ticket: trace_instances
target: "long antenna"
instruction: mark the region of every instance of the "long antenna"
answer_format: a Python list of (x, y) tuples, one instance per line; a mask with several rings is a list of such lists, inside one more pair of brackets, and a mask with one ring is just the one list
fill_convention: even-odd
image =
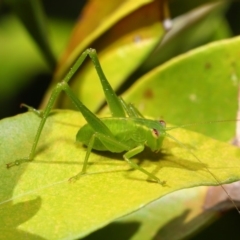
[[(227, 191), (223, 186), (215, 175), (206, 167), (205, 168), (207, 171), (215, 180), (221, 187), (226, 194), (228, 198), (232, 203), (235, 208), (238, 212), (240, 215), (240, 211), (236, 204)], [(166, 136), (170, 138), (175, 141), (178, 145), (185, 149), (200, 163), (204, 165), (205, 165), (189, 148), (184, 144), (182, 143), (172, 136), (170, 134), (166, 133)]]
[(206, 124), (220, 123), (231, 122), (240, 122), (240, 119), (231, 119), (227, 120), (221, 120), (205, 121), (193, 123), (185, 124), (177, 126), (171, 127), (166, 127), (166, 130), (170, 130), (180, 128), (184, 128), (197, 125)]

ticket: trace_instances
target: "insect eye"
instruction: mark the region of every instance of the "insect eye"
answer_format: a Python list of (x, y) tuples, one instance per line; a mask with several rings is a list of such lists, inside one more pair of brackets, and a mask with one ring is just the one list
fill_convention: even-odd
[(164, 127), (166, 127), (166, 122), (163, 120), (159, 120), (159, 123)]
[(159, 133), (157, 129), (153, 129), (153, 132), (154, 136), (158, 137), (159, 135)]

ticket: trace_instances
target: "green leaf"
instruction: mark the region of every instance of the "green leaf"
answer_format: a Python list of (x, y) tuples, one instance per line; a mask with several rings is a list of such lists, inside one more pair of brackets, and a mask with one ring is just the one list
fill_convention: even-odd
[(238, 90), (240, 75), (240, 64), (238, 51), (235, 50), (240, 48), (240, 37), (224, 40), (212, 43), (188, 52), (175, 58), (156, 68), (137, 81), (125, 95), (126, 102), (132, 102), (142, 112), (147, 115), (157, 118), (162, 118), (167, 122), (177, 125), (181, 125), (189, 123), (197, 123), (209, 121), (226, 120), (234, 120), (230, 123), (214, 124), (199, 124), (194, 126), (194, 130), (216, 138), (220, 140), (229, 140), (234, 137), (235, 131), (235, 122), (238, 106)]
[(71, 239), (84, 236), (109, 223), (119, 217), (135, 211), (150, 202), (173, 191), (180, 189), (203, 185), (217, 185), (216, 180), (205, 170), (206, 165), (222, 183), (232, 182), (240, 179), (240, 151), (236, 148), (224, 143), (218, 142), (199, 134), (181, 129), (172, 130), (171, 134), (192, 149), (202, 162), (198, 162), (191, 154), (170, 139), (165, 139), (162, 152), (152, 153), (147, 149), (135, 159), (146, 169), (168, 183), (164, 187), (154, 182), (147, 181), (145, 175), (138, 171), (131, 171), (129, 166), (122, 158), (122, 154), (105, 153), (95, 152), (91, 154), (88, 170), (88, 174), (84, 176), (75, 183), (69, 183), (68, 179), (80, 171), (86, 151), (82, 145), (75, 142), (75, 136), (78, 130), (84, 123), (83, 119), (80, 113), (72, 111), (59, 111), (55, 110), (48, 119), (38, 146), (35, 161), (7, 170), (4, 165), (19, 158), (26, 157), (30, 150), (40, 119), (32, 113), (28, 113), (5, 119), (0, 122), (1, 170), (0, 217), (1, 234), (6, 239), (15, 239), (21, 236), (30, 239), (38, 237), (49, 239)]

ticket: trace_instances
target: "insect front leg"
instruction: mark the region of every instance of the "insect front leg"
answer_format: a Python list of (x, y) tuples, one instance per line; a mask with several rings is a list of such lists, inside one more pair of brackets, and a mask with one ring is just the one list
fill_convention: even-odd
[(162, 181), (157, 177), (151, 173), (147, 171), (143, 168), (141, 167), (137, 164), (130, 160), (130, 158), (138, 154), (144, 150), (144, 146), (142, 145), (140, 145), (130, 150), (126, 153), (123, 156), (126, 162), (127, 161), (131, 167), (140, 171), (144, 173), (150, 177), (152, 179), (153, 179), (159, 183), (159, 184), (164, 185), (165, 185), (165, 181)]
[(20, 107), (24, 107), (28, 109), (29, 112), (32, 112), (41, 118), (43, 117), (43, 111), (42, 110), (38, 110), (26, 104), (21, 104)]

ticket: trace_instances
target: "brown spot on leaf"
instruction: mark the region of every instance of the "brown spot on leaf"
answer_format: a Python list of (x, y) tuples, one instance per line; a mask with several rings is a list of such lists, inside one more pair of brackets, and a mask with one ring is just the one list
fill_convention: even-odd
[(144, 95), (144, 98), (148, 99), (152, 99), (154, 96), (153, 91), (150, 89), (146, 89), (143, 95)]
[(207, 62), (205, 65), (205, 69), (210, 69), (212, 67), (211, 63)]

